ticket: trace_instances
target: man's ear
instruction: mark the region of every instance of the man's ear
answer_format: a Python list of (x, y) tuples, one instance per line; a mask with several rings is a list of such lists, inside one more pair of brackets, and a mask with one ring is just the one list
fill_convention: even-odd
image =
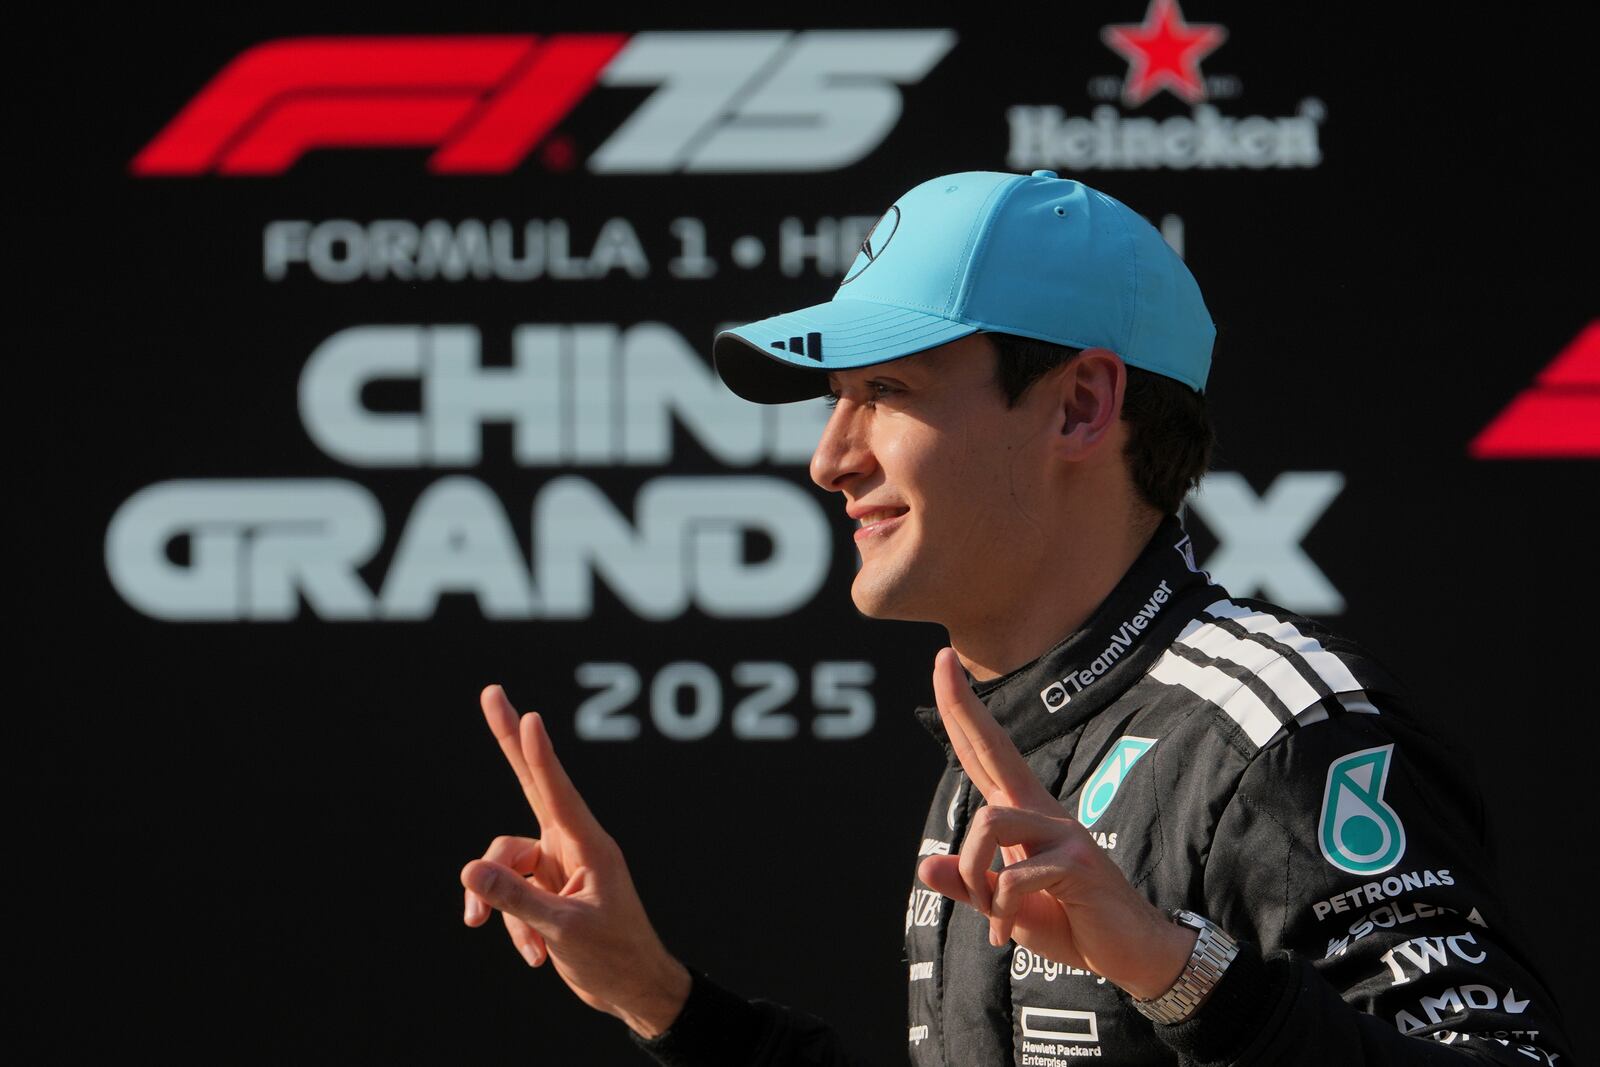
[(1117, 354), (1105, 348), (1091, 348), (1083, 351), (1066, 364), (1055, 384), (1056, 396), (1057, 439), (1054, 448), (1065, 458), (1078, 460), (1097, 452), (1114, 433), (1120, 420), (1127, 376), (1125, 364)]

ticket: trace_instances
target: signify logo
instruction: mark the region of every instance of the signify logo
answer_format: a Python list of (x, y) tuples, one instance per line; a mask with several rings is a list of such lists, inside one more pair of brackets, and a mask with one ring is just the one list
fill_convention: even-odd
[(1114, 633), (1105, 649), (1084, 668), (1074, 671), (1041, 691), (1040, 696), (1048, 713), (1055, 713), (1068, 704), (1072, 696), (1080, 693), (1108, 671), (1133, 645), (1153, 621), (1173, 595), (1167, 580), (1162, 580), (1144, 605)]

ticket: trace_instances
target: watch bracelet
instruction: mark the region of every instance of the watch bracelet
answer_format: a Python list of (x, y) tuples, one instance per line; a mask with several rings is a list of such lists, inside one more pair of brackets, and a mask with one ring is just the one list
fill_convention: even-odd
[(1238, 946), (1230, 936), (1204, 917), (1180, 908), (1170, 908), (1167, 915), (1174, 922), (1197, 931), (1195, 946), (1183, 970), (1170, 988), (1160, 996), (1147, 1000), (1131, 997), (1134, 1007), (1152, 1021), (1169, 1025), (1189, 1019), (1210, 993), (1238, 953)]

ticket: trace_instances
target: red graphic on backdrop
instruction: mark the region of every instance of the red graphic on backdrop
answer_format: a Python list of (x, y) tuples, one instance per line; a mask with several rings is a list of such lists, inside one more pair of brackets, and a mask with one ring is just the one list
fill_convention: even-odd
[(1600, 320), (1592, 321), (1539, 375), (1534, 385), (1517, 396), (1472, 442), (1468, 449), (1475, 458), (1600, 458)]
[(255, 46), (234, 59), (132, 160), (131, 171), (141, 176), (202, 174), (211, 171), (233, 175), (280, 175), (310, 150), (332, 147), (437, 147), (427, 165), (436, 173), (503, 173), (515, 167), (592, 88), (601, 70), (628, 40), (623, 34), (562, 34), (543, 38), (527, 35), (353, 37), (286, 39)]
[(1187, 24), (1177, 0), (1151, 0), (1142, 23), (1108, 25), (1101, 30), (1104, 43), (1128, 60), (1129, 68), (1124, 84), (1123, 95), (1128, 106), (1138, 106), (1164, 88), (1191, 104), (1204, 101), (1206, 94), (1198, 63), (1227, 40), (1227, 30), (1219, 24)]

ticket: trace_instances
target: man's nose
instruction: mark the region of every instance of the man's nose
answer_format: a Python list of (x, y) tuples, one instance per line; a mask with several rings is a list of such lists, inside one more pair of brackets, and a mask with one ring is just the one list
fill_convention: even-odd
[(860, 417), (864, 412), (849, 399), (842, 399), (833, 410), (812, 456), (809, 471), (814, 482), (825, 490), (842, 492), (850, 481), (871, 471), (873, 463), (871, 453), (865, 442), (865, 420)]

